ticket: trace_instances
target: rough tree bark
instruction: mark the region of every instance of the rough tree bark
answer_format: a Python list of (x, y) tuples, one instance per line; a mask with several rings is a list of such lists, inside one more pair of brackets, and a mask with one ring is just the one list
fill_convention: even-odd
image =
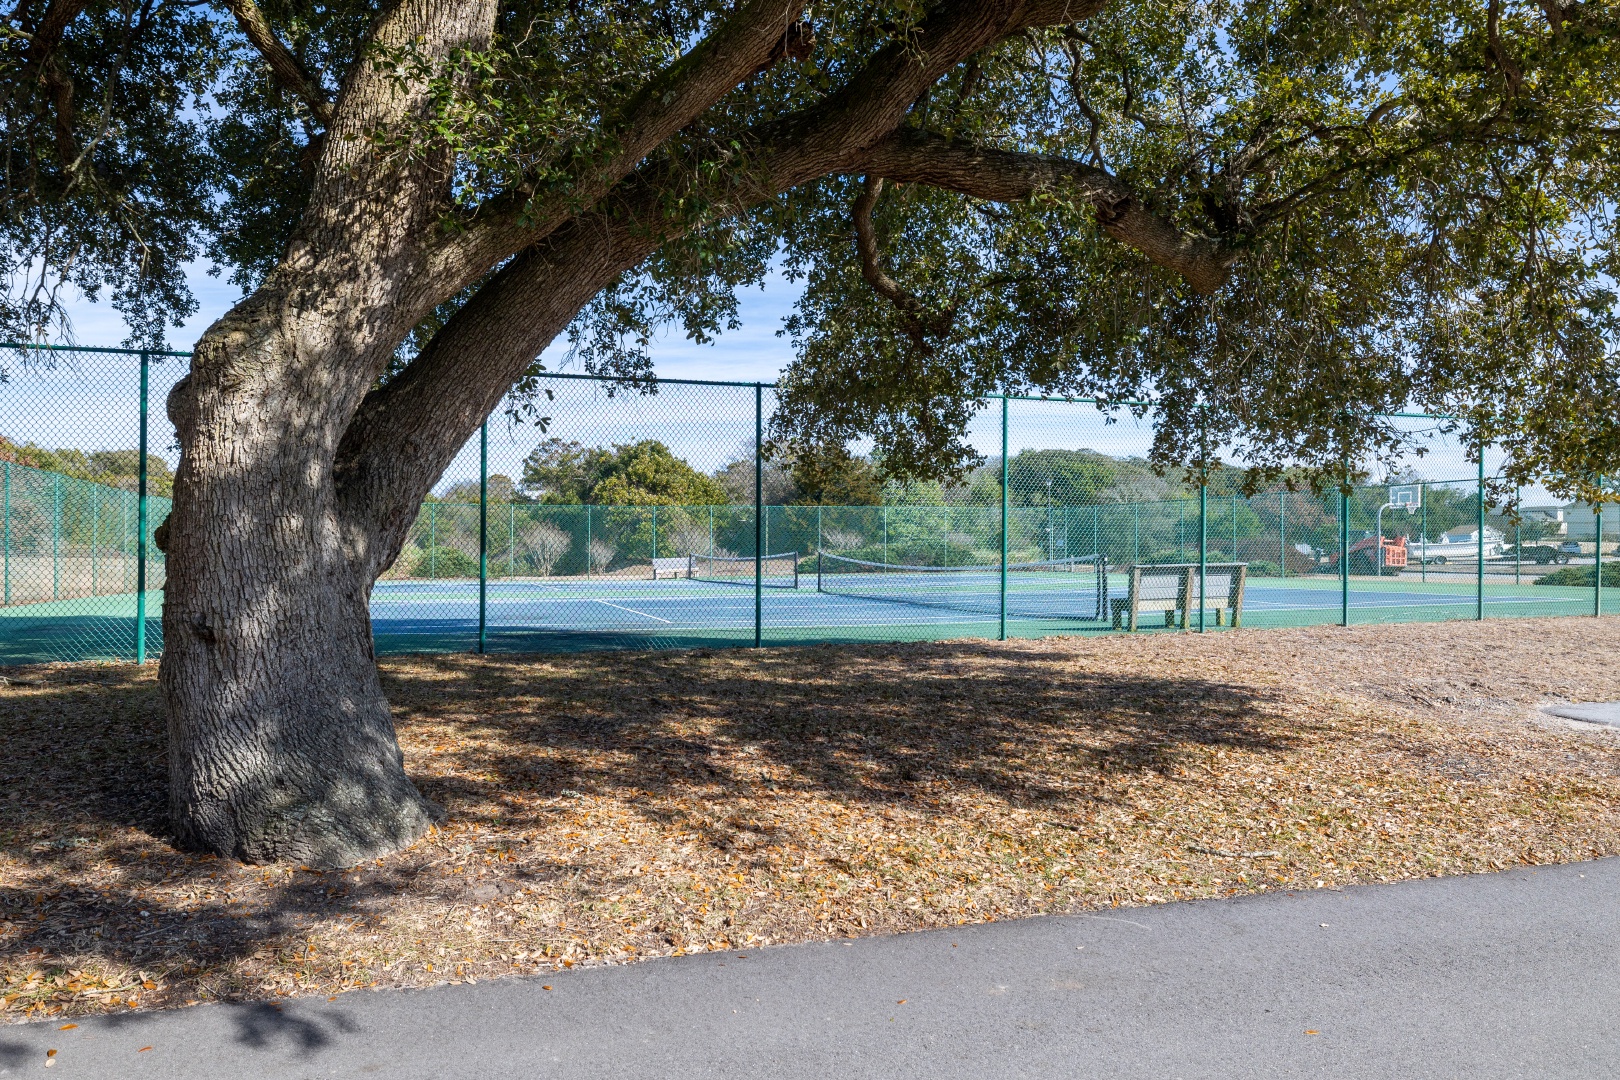
[[(611, 156), (582, 165), (574, 187), (551, 206), (517, 194), (490, 202), (477, 219), (446, 230), (451, 160), (431, 152), (396, 158), (374, 150), (368, 135), (406, 125), (426, 107), (427, 91), (357, 63), (335, 103), (321, 101), (309, 77), (283, 55), (250, 2), (233, 4), (289, 92), (310, 96), (313, 113), (330, 116), (308, 209), (283, 262), (261, 288), (206, 332), (168, 406), (182, 446), (172, 514), (161, 538), (168, 557), (161, 681), (170, 717), (171, 824), (180, 845), (244, 859), (342, 867), (411, 844), (438, 816), (407, 778), (374, 662), (368, 610), (372, 585), (398, 554), (424, 495), (526, 366), (599, 290), (691, 223), (665, 216), (671, 176), (646, 163), (651, 152), (759, 69), (791, 53), (803, 4), (784, 0), (742, 2), (715, 32), (632, 96), (614, 122)], [(955, 155), (929, 175), (927, 143), (890, 139), (921, 92), (984, 45), (1029, 26), (1074, 22), (1101, 2), (945, 0), (908, 41), (886, 48), (822, 103), (751, 133), (762, 168), (713, 197), (714, 215), (734, 212), (815, 177), (879, 162), (896, 173), (993, 197), (1070, 183), (1081, 197), (1116, 208), (1123, 193), (1084, 169), (1025, 155)], [(372, 36), (385, 46), (409, 43), (432, 59), (490, 40), (495, 1), (406, 0), (376, 23)], [(500, 266), (406, 369), (379, 390), (375, 383), (401, 341), (426, 313)], [(1117, 234), (1170, 263), (1209, 254), (1136, 207)]]

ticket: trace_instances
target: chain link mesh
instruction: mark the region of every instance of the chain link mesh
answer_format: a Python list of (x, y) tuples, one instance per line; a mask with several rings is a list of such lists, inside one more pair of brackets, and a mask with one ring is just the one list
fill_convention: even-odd
[[(1415, 415), (1390, 418), (1415, 444), (1407, 458), (1379, 466), (1387, 482), (1315, 494), (1279, 483), (1245, 496), (1239, 468), (1214, 468), (1202, 479), (1156, 473), (1149, 464), (1152, 420), (1079, 402), (1020, 398), (987, 400), (967, 435), (984, 461), (957, 483), (882, 483), (868, 449), (856, 446), (835, 475), (815, 472), (764, 442), (776, 401), (769, 385), (669, 380), (641, 385), (559, 373), (542, 377), (535, 409), (497, 414), (456, 458), (414, 522), (399, 557), (373, 588), (373, 625), (378, 652), (490, 649), (527, 651), (1086, 634), (1125, 628), (1287, 626), (1598, 613), (1615, 578), (1613, 547), (1620, 515), (1523, 491), (1517, 516), (1483, 496), (1502, 459), (1493, 447), (1472, 459), (1445, 419)], [(177, 448), (161, 402), (187, 368), (184, 354), (0, 346), (0, 663), (127, 658), (159, 652), (163, 558), (151, 536), (167, 515)]]

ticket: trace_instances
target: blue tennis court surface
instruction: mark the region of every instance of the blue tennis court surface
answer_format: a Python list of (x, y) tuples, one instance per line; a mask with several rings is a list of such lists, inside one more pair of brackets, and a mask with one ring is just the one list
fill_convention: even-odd
[[(752, 642), (756, 602), (751, 585), (665, 579), (498, 579), (488, 585), (487, 632), (491, 649), (544, 652), (632, 646), (659, 648)], [(947, 587), (920, 580), (906, 597), (873, 598), (817, 591), (815, 575), (802, 575), (798, 588), (765, 588), (761, 600), (764, 640), (774, 643), (935, 639), (995, 636), (999, 629), (999, 576), (992, 574), (956, 575)], [(122, 595), (0, 608), (0, 664), (94, 657), (126, 658), (133, 649), (134, 597)], [(379, 581), (372, 600), (373, 626), (379, 653), (470, 649), (479, 632), (477, 581)], [(1061, 574), (1009, 582), (1008, 633), (1017, 637), (1109, 632), (1110, 622), (1098, 616), (1100, 592), (1094, 575)], [(1449, 582), (1353, 579), (1349, 599), (1351, 623), (1430, 621), (1473, 617), (1477, 611), (1474, 581), (1462, 577)], [(1339, 621), (1340, 587), (1334, 578), (1256, 578), (1247, 585), (1243, 621), (1250, 627), (1310, 625)], [(1590, 589), (1486, 583), (1484, 613), (1496, 617), (1591, 614)], [(161, 593), (149, 594), (148, 650), (160, 650)], [(1125, 575), (1110, 574), (1107, 598), (1125, 597)], [(909, 591), (885, 581), (884, 590)]]

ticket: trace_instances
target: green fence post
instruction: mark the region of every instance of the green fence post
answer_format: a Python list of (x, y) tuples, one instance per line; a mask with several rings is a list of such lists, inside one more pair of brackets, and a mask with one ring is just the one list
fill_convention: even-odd
[(4, 606), (11, 606), (11, 582), (10, 565), (11, 543), (11, 517), (10, 513), (11, 493), (11, 462), (4, 462), (3, 525), (3, 545), (4, 563)]
[(710, 540), (709, 551), (709, 555), (712, 559), (715, 554), (715, 538), (714, 509), (712, 505), (708, 509), (709, 539)]
[(823, 522), (822, 505), (818, 503), (816, 507), (816, 550), (818, 558), (823, 546)]
[(585, 507), (586, 517), (586, 543), (585, 547), (586, 577), (590, 578), (592, 574), (592, 565), (591, 546), (593, 541), (592, 532), (592, 506), (587, 503)]
[(1100, 505), (1093, 505), (1093, 552), (1091, 553), (1094, 557), (1101, 554), (1100, 549)]
[[(1521, 585), (1522, 553), (1522, 519), (1515, 522), (1515, 539), (1514, 543), (1515, 555), (1515, 586)], [(1515, 494), (1515, 507), (1520, 502), (1522, 491), (1516, 485)]]
[(91, 597), (98, 595), (98, 569), (99, 535), (100, 485), (95, 483), (92, 487), (92, 526), (91, 549)]
[(759, 647), (762, 643), (762, 568), (764, 527), (763, 514), (763, 455), (762, 451), (763, 409), (763, 384), (755, 382), (756, 426), (755, 457), (755, 535), (754, 646)]
[(1341, 625), (1347, 627), (1349, 623), (1348, 606), (1349, 582), (1349, 563), (1348, 559), (1349, 539), (1349, 505), (1348, 476), (1347, 469), (1341, 488), (1340, 525), (1340, 553), (1341, 601)]
[(1419, 510), (1420, 518), (1420, 580), (1426, 584), (1428, 560), (1426, 550), (1428, 541), (1427, 536), (1427, 493), (1420, 481), (1420, 506)]
[(1200, 536), (1199, 559), (1199, 601), (1200, 605), (1198, 628), (1200, 633), (1205, 632), (1205, 602), (1206, 598), (1205, 581), (1207, 573), (1207, 471), (1201, 469), (1199, 496), (1199, 528)]
[(140, 355), (139, 425), (138, 444), (137, 559), (136, 575), (135, 662), (139, 665), (144, 665), (146, 649), (146, 610), (148, 491), (147, 449), (148, 443), (149, 381), (149, 353), (143, 351)]
[(428, 502), (430, 525), (429, 563), (430, 580), (436, 580), (436, 552), (437, 548), (436, 537), (436, 503)]
[(53, 560), (53, 600), (60, 600), (60, 551), (62, 510), (61, 505), (61, 474), (53, 474), (52, 552)]
[(1601, 498), (1602, 492), (1603, 478), (1600, 473), (1598, 480), (1600, 499), (1595, 505), (1594, 518), (1594, 616), (1599, 617), (1602, 613), (1602, 582), (1601, 578), (1602, 558), (1602, 512), (1604, 503)]
[(508, 569), (507, 574), (509, 578), (515, 576), (515, 503), (508, 502)]
[(1477, 558), (1476, 579), (1476, 619), (1481, 621), (1484, 617), (1483, 595), (1485, 550), (1485, 490), (1484, 445), (1481, 441), (1478, 456), (1477, 508), (1477, 537), (1476, 554)]
[(1279, 572), (1281, 577), (1286, 578), (1286, 489), (1279, 491)]
[(486, 651), (487, 639), (487, 590), (488, 552), (487, 545), (488, 467), (487, 418), (480, 430), (479, 538), (480, 542), (479, 577), (479, 628), (477, 652), (481, 654)]
[(882, 556), (881, 561), (885, 563), (889, 562), (888, 547), (888, 507), (884, 505), (880, 507), (880, 516), (882, 535)]
[(1231, 509), (1232, 521), (1232, 544), (1229, 561), (1234, 562), (1240, 561), (1237, 554), (1238, 538), (1238, 494), (1234, 491), (1232, 495), (1232, 505)]
[(1133, 565), (1140, 562), (1141, 516), (1141, 503), (1133, 503)]
[(1007, 640), (1007, 604), (1009, 521), (1009, 496), (1008, 427), (1008, 398), (1005, 392), (1002, 396), (1001, 437), (1001, 508), (999, 591), (999, 640)]
[[(651, 505), (651, 559), (656, 560), (658, 556), (658, 544), (657, 505)], [(654, 572), (656, 577), (656, 569)]]

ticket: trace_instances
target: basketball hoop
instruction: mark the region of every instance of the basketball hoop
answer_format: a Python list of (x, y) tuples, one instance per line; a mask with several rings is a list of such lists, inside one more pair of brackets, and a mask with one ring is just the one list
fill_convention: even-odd
[(1416, 514), (1422, 504), (1422, 484), (1396, 485), (1389, 488), (1389, 506), (1396, 508), (1404, 508), (1410, 516)]

